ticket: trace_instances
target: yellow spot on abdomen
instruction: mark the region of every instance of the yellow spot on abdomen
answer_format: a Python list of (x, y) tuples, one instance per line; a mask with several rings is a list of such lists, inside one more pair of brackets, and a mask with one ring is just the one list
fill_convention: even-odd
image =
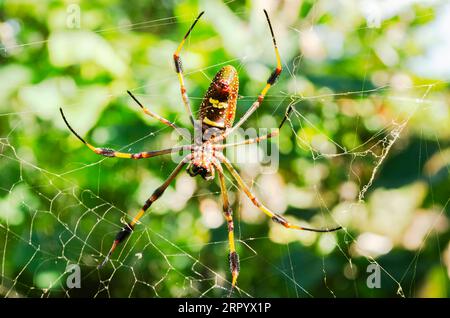
[(212, 98), (210, 98), (209, 101), (214, 108), (216, 108), (223, 109), (228, 107), (228, 103), (224, 102), (219, 102), (219, 101)]
[(203, 122), (208, 125), (220, 128), (224, 128), (225, 127), (224, 123), (220, 123), (213, 121), (206, 117), (204, 117)]

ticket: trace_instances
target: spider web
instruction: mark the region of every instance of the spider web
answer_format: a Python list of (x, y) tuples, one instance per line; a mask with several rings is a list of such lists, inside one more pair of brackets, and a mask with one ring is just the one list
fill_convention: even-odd
[[(2, 183), (0, 207), (4, 211), (0, 220), (1, 272), (0, 293), (6, 297), (158, 297), (162, 296), (177, 297), (189, 296), (202, 297), (227, 296), (230, 290), (230, 276), (227, 262), (228, 244), (221, 214), (220, 193), (214, 185), (210, 186), (181, 174), (138, 226), (131, 237), (117, 252), (108, 266), (100, 270), (96, 267), (105, 256), (116, 233), (173, 168), (170, 161), (158, 160), (133, 163), (85, 155), (60, 170), (55, 169), (23, 147), (20, 133), (40, 111), (6, 111), (1, 116), (12, 128), (0, 139), (2, 170), (13, 183)], [(261, 165), (237, 165), (244, 179), (269, 207), (283, 211), (292, 206), (308, 213), (287, 214), (290, 220), (317, 227), (341, 225), (343, 230), (337, 233), (321, 234), (289, 231), (265, 218), (239, 191), (232, 179), (227, 177), (235, 216), (237, 242), (241, 259), (241, 271), (236, 294), (245, 297), (279, 295), (293, 297), (339, 296), (345, 292), (339, 287), (345, 278), (346, 289), (354, 289), (354, 296), (367, 296), (357, 284), (365, 279), (365, 265), (376, 264), (381, 269), (383, 278), (382, 288), (387, 295), (416, 296), (416, 273), (420, 268), (420, 257), (426, 241), (435, 230), (437, 234), (445, 230), (445, 212), (448, 202), (433, 202), (437, 209), (401, 272), (392, 270), (388, 259), (385, 265), (377, 256), (379, 248), (368, 252), (365, 234), (380, 231), (379, 218), (369, 213), (371, 204), (386, 197), (387, 191), (374, 186), (392, 152), (401, 152), (403, 136), (409, 134), (410, 123), (442, 103), (442, 95), (433, 92), (443, 84), (438, 82), (398, 87), (388, 84), (377, 87), (337, 92), (317, 87), (311, 94), (299, 93), (304, 82), (301, 72), (304, 56), (298, 55), (293, 61), (284, 63), (288, 79), (272, 89), (263, 106), (279, 117), (289, 105), (293, 110), (281, 134), (279, 143), (281, 174), (261, 174)], [(128, 198), (116, 198), (111, 190), (117, 177), (111, 177), (107, 171), (117, 169), (133, 175), (125, 166), (134, 167), (141, 185), (135, 185)], [(142, 134), (132, 142), (116, 149), (134, 151), (155, 137), (160, 139), (158, 146), (170, 145), (170, 129), (161, 127)], [(100, 34), (124, 29), (135, 30), (142, 28), (150, 30), (160, 24), (176, 26), (181, 17), (191, 22), (191, 15), (128, 24), (122, 27), (100, 30)], [(289, 142), (296, 155), (295, 166), (304, 168), (300, 183), (288, 179), (283, 147)], [(208, 70), (239, 61), (239, 69), (243, 69), (250, 57), (229, 60), (203, 68), (190, 68), (186, 73), (187, 80), (198, 75), (208, 81)], [(81, 288), (68, 288), (66, 267), (77, 263), (81, 268)], [(170, 75), (151, 84), (132, 87), (132, 91), (170, 83), (178, 90), (176, 75)], [(251, 123), (277, 127), (270, 117), (259, 110)], [(351, 143), (345, 139), (345, 133), (357, 134), (360, 129), (367, 129), (365, 141)], [(98, 176), (97, 188), (81, 186), (85, 171)], [(340, 184), (334, 196), (323, 185), (329, 177), (339, 178)], [(279, 294), (263, 294), (253, 287), (252, 281), (259, 287), (263, 282), (278, 290)], [(328, 112), (338, 119), (339, 127), (331, 129), (318, 119), (326, 118)], [(244, 95), (238, 100), (245, 110), (258, 96)], [(259, 277), (251, 269), (262, 265), (268, 268), (266, 277)], [(73, 141), (74, 146), (62, 154), (88, 152)], [(145, 172), (145, 164), (162, 166), (158, 171)], [(139, 94), (139, 98), (165, 98), (156, 94)], [(123, 94), (107, 94), (108, 102), (113, 102)], [(190, 93), (194, 105), (202, 98), (201, 94)], [(332, 137), (327, 131), (339, 132), (341, 128), (343, 137)], [(437, 153), (445, 156), (436, 135)], [(47, 149), (60, 149), (57, 139)], [(25, 50), (35, 44), (26, 42), (20, 46)], [(75, 117), (71, 120), (76, 128), (81, 119)], [(343, 272), (333, 267), (334, 262), (344, 267)], [(284, 197), (280, 187), (290, 194), (289, 198)], [(322, 286), (314, 286), (319, 276)], [(63, 105), (69, 110), (77, 104)], [(384, 242), (378, 237), (369, 242)], [(444, 269), (445, 260), (438, 261)], [(367, 110), (367, 105), (379, 106)], [(444, 257), (439, 245), (439, 257)]]

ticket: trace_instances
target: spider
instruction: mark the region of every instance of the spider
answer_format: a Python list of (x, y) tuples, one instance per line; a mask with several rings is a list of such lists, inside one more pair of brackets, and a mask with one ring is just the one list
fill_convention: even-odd
[[(204, 12), (200, 13), (190, 27), (173, 55), (173, 59), (181, 90), (182, 100), (196, 134), (192, 144), (160, 150), (135, 153), (128, 153), (118, 152), (112, 149), (95, 147), (78, 135), (68, 122), (61, 108), (60, 112), (65, 123), (71, 132), (90, 149), (97, 154), (108, 157), (135, 159), (149, 158), (184, 150), (190, 152), (179, 163), (162, 185), (155, 190), (132, 220), (125, 225), (117, 234), (108, 253), (99, 268), (107, 263), (116, 247), (132, 233), (137, 223), (154, 202), (161, 197), (164, 192), (186, 164), (188, 174), (193, 177), (199, 175), (205, 180), (213, 180), (217, 170), (223, 204), (223, 213), (228, 225), (229, 257), (229, 264), (232, 277), (231, 290), (236, 286), (240, 268), (238, 255), (235, 247), (233, 214), (230, 204), (222, 164), (227, 168), (233, 178), (255, 206), (263, 212), (275, 222), (280, 224), (286, 228), (317, 232), (332, 232), (342, 228), (320, 229), (309, 228), (291, 223), (279, 214), (273, 212), (258, 200), (222, 152), (224, 148), (255, 143), (276, 136), (291, 112), (292, 107), (288, 108), (282, 121), (277, 130), (265, 135), (234, 143), (222, 143), (225, 139), (245, 122), (260, 106), (270, 88), (278, 78), (282, 70), (281, 61), (270, 19), (266, 10), (264, 11), (271, 35), (277, 63), (276, 67), (269, 77), (265, 86), (260, 93), (257, 99), (233, 127), (239, 86), (238, 74), (235, 68), (230, 65), (225, 66), (218, 71), (211, 83), (201, 103), (198, 121), (194, 119), (184, 80), (180, 52), (186, 40)], [(144, 113), (175, 129), (181, 134), (178, 126), (148, 109), (128, 90), (130, 96), (140, 107)]]

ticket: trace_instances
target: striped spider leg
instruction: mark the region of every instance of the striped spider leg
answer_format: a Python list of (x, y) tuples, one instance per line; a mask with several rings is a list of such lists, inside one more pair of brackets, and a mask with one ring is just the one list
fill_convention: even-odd
[[(108, 253), (104, 260), (99, 266), (100, 267), (104, 266), (117, 246), (122, 242), (130, 235), (139, 219), (143, 216), (145, 212), (152, 204), (155, 201), (163, 194), (166, 189), (179, 173), (185, 164), (191, 160), (192, 156), (190, 153), (178, 165), (171, 174), (161, 186), (155, 190), (151, 197), (146, 201), (144, 205), (139, 211), (132, 221), (126, 224), (120, 232), (118, 232)], [(60, 112), (65, 123), (71, 132), (84, 144), (95, 153), (107, 157), (112, 157), (130, 159), (143, 159), (181, 151), (187, 151), (191, 150), (193, 145), (187, 145), (174, 147), (161, 150), (141, 152), (137, 153), (129, 153), (119, 152), (112, 149), (96, 147), (87, 142), (71, 127), (66, 118), (62, 109), (60, 107)], [(177, 126), (167, 125), (174, 128)], [(165, 121), (169, 122), (161, 117)]]
[(277, 135), (292, 111), (292, 107), (290, 104), (277, 130), (265, 135), (245, 140), (241, 142), (213, 145), (216, 151), (214, 154), (214, 165), (218, 173), (223, 203), (223, 211), (228, 227), (229, 253), (230, 270), (232, 275), (232, 287), (230, 293), (236, 285), (240, 267), (239, 260), (239, 256), (236, 250), (234, 232), (233, 214), (228, 197), (228, 193), (225, 182), (224, 173), (221, 163), (223, 163), (231, 174), (234, 180), (237, 182), (238, 188), (242, 190), (256, 207), (262, 211), (275, 222), (280, 224), (287, 228), (316, 232), (332, 232), (341, 229), (340, 227), (321, 229), (317, 229), (305, 227), (290, 223), (282, 216), (272, 211), (259, 201), (242, 179), (229, 160), (223, 155), (222, 150), (225, 148), (251, 144), (259, 142), (273, 137)]

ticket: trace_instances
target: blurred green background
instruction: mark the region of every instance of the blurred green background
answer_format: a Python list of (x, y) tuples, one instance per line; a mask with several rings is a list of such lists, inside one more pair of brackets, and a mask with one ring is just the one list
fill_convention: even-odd
[[(215, 72), (228, 63), (239, 69), (240, 87), (237, 115), (238, 119), (258, 96), (276, 62), (262, 8), (269, 10), (285, 70), (260, 108), (244, 127), (275, 128), (290, 104), (295, 109), (276, 143), (279, 154), (279, 168), (271, 174), (255, 163), (235, 164), (246, 181), (266, 205), (291, 220), (316, 227), (343, 225), (344, 231), (321, 235), (287, 230), (269, 220), (229, 181), (241, 267), (236, 296), (277, 297), (442, 297), (450, 296), (449, 194), (450, 132), (449, 95), (450, 63), (450, 4), (446, 1), (215, 1), (0, 1), (0, 295), (7, 297), (224, 297), (229, 293), (230, 281), (226, 224), (222, 218), (218, 183), (190, 177), (183, 172), (143, 220), (126, 244), (119, 247), (111, 262), (100, 271), (95, 267), (101, 262), (122, 222), (132, 216), (176, 165), (169, 156), (136, 161), (98, 157), (81, 144), (65, 127), (57, 109), (62, 106), (74, 128), (94, 144), (129, 151), (159, 149), (180, 143), (170, 129), (143, 114), (126, 93), (127, 88), (137, 95), (149, 108), (188, 129), (188, 125), (171, 56), (197, 13), (206, 11), (182, 51), (187, 86), (195, 112)], [(81, 265), (81, 288), (67, 288), (67, 264)], [(380, 288), (368, 288), (369, 264), (379, 264)]]

